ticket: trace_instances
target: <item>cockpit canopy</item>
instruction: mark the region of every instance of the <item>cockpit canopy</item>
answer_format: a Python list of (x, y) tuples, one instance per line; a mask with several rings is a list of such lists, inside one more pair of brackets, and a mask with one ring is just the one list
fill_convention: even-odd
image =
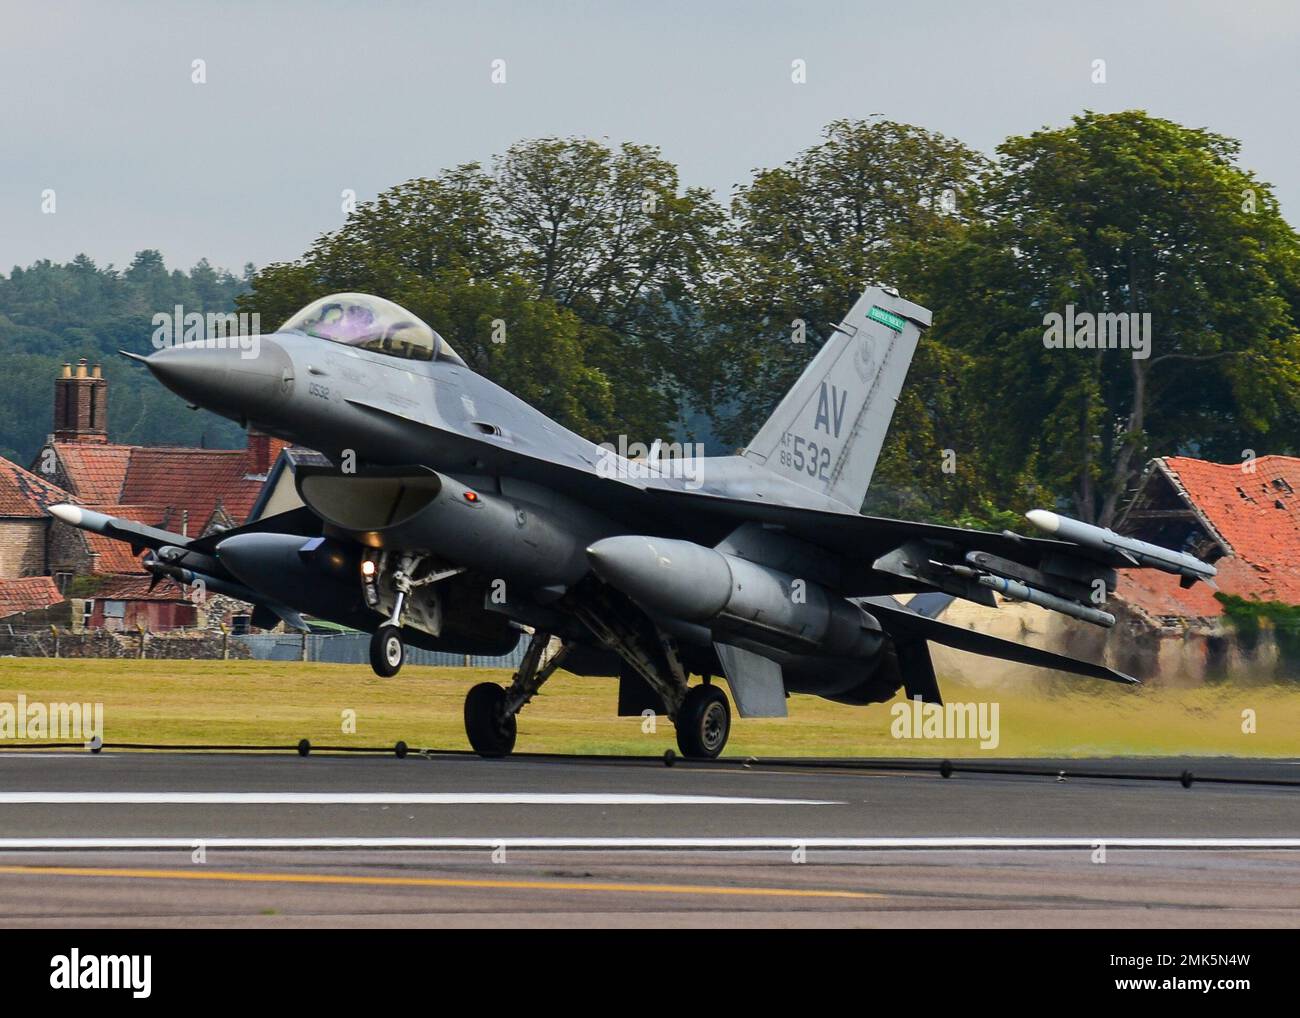
[(312, 303), (286, 321), (279, 331), (291, 331), (400, 358), (427, 361), (438, 359), (464, 363), (446, 341), (423, 321), (393, 302), (379, 297), (358, 293), (339, 293), (324, 297)]

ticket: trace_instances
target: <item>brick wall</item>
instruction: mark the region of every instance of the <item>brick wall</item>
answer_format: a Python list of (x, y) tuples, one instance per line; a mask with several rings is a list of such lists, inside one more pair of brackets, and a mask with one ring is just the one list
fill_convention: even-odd
[(46, 521), (7, 518), (0, 520), (0, 578), (8, 579), (42, 575), (46, 574), (46, 559), (45, 536), (47, 525)]

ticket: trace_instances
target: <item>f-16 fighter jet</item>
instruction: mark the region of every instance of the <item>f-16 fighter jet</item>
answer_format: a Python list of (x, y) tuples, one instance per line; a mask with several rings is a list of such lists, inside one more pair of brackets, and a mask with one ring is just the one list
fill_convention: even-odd
[(715, 758), (727, 743), (732, 710), (714, 675), (725, 679), (740, 717), (786, 716), (789, 693), (808, 693), (855, 706), (887, 701), (900, 689), (929, 703), (941, 703), (928, 645), (938, 643), (988, 656), (1121, 683), (1137, 681), (1109, 668), (949, 625), (937, 619), (936, 603), (958, 597), (995, 607), (995, 592), (1107, 628), (1116, 621), (1104, 608), (1119, 567), (1148, 567), (1180, 575), (1185, 584), (1214, 577), (1215, 568), (1197, 559), (1041, 510), (1028, 515), (1051, 538), (1032, 538), (860, 515), (894, 408), (929, 311), (880, 286), (864, 293), (743, 451), (690, 463), (654, 454), (634, 461), (574, 434), (473, 370), (430, 325), (388, 300), (356, 293), (326, 295), (267, 335), (224, 348), (171, 346), (140, 359), (162, 383), (192, 404), (323, 453), (334, 466), (297, 470), (301, 507), (225, 532), (192, 539), (66, 504), (50, 509), (60, 519), (149, 549), (147, 569), (254, 603), (256, 625), (304, 625), (300, 612), (370, 632), (374, 672), (391, 677), (402, 667), (406, 644), (458, 653), (502, 654), (529, 640), (510, 685), (480, 684), (470, 690), (463, 709), (469, 742), (482, 756), (505, 756), (515, 747), (517, 715), (561, 665), (574, 674), (617, 675), (619, 715), (667, 714), (686, 757)]

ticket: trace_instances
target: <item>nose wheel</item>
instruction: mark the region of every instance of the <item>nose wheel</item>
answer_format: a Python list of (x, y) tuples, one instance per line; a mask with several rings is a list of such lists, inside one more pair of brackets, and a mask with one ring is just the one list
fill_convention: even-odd
[(717, 757), (726, 745), (730, 726), (730, 711), (726, 695), (716, 685), (700, 685), (689, 688), (675, 719), (677, 744), (684, 757), (692, 759), (712, 759)]
[(387, 678), (396, 675), (404, 661), (404, 644), (399, 626), (385, 623), (372, 635), (370, 643), (370, 662), (373, 670), (378, 676)]

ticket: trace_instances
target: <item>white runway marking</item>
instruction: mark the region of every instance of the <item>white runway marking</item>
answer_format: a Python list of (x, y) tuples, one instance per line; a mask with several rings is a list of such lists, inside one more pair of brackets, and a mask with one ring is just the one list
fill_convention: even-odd
[(75, 792), (0, 791), (0, 805), (495, 805), (811, 805), (845, 805), (843, 801), (823, 800), (639, 793), (558, 793), (434, 792), (424, 793), (304, 792)]
[(481, 849), (511, 848), (566, 849), (897, 849), (990, 850), (1005, 849), (1092, 849), (1102, 845), (1117, 849), (1300, 849), (1300, 838), (1041, 837), (569, 837), (54, 837), (0, 838), (0, 851), (54, 849), (191, 849), (200, 845), (213, 849)]

